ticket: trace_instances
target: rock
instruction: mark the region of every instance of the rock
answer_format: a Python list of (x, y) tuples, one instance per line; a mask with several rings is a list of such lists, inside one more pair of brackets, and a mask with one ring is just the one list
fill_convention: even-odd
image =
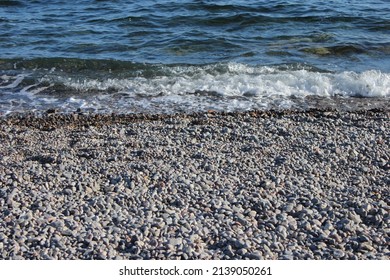
[(359, 249), (364, 251), (368, 251), (370, 252), (375, 250), (373, 246), (368, 242), (364, 242), (360, 244), (360, 248)]
[(279, 225), (276, 229), (279, 234), (282, 238), (287, 238), (288, 235), (286, 227), (282, 226), (284, 225)]
[(235, 255), (231, 246), (229, 245), (225, 248), (224, 252), (227, 256), (232, 257)]
[(169, 240), (169, 244), (173, 246), (177, 246), (181, 244), (182, 244), (182, 238), (172, 238)]
[(249, 254), (247, 254), (247, 257), (252, 260), (263, 260), (263, 256), (262, 255), (259, 251), (254, 251), (256, 252), (253, 252)]
[(342, 252), (344, 251), (338, 249), (334, 249), (333, 252), (333, 254), (336, 259), (340, 259), (344, 257), (345, 256), (345, 252)]
[(234, 242), (234, 247), (238, 249), (246, 248), (247, 246), (245, 241), (240, 239), (236, 240)]
[(360, 217), (360, 216), (353, 212), (349, 212), (348, 215), (349, 219), (350, 219), (356, 224), (360, 224), (362, 221)]
[(250, 212), (249, 210), (248, 216), (252, 218), (255, 218), (257, 214), (257, 212), (253, 210), (251, 210)]
[[(306, 112), (252, 112), (157, 116), (131, 115), (77, 114), (77, 119), (56, 113), (42, 118), (30, 116), (25, 118), (0, 117), (0, 200), (1, 210), (0, 255), (2, 259), (280, 259), (390, 259), (387, 243), (389, 214), (390, 208), (386, 200), (388, 180), (387, 173), (389, 144), (385, 137), (388, 124), (388, 115), (382, 111), (344, 112), (309, 110)], [(54, 128), (42, 132), (41, 127)], [(351, 157), (350, 150), (358, 152)], [(386, 129), (382, 131), (378, 129), (378, 125)], [(333, 152), (337, 147), (341, 153)]]
[(287, 212), (288, 213), (292, 212), (293, 208), (294, 210), (294, 205), (293, 203), (290, 203), (286, 204), (283, 210)]

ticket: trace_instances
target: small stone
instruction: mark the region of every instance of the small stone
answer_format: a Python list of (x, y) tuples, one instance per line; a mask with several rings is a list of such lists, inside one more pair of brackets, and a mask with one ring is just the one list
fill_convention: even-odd
[(47, 223), (51, 223), (55, 221), (56, 221), (57, 218), (54, 216), (48, 216), (47, 215), (46, 220)]
[(295, 208), (295, 212), (301, 212), (303, 209), (303, 205), (302, 204), (298, 204)]
[(169, 244), (173, 246), (177, 246), (181, 244), (182, 244), (182, 238), (173, 238), (169, 240)]
[(345, 223), (344, 228), (345, 230), (350, 232), (354, 232), (356, 229), (356, 227), (353, 222), (350, 222), (346, 224)]
[(63, 191), (65, 195), (72, 195), (73, 191), (71, 190), (73, 189), (67, 188), (65, 189), (63, 190), (65, 191)]
[(287, 218), (288, 227), (289, 229), (294, 231), (297, 230), (298, 226), (297, 222), (293, 217), (289, 216)]
[(20, 250), (20, 245), (15, 241), (14, 240), (14, 245), (12, 247), (12, 251), (14, 256), (18, 254)]
[(263, 257), (261, 253), (262, 252), (256, 251), (254, 252), (253, 252), (249, 254), (247, 254), (247, 256), (249, 259), (256, 260), (263, 260)]
[(153, 247), (157, 247), (158, 245), (158, 241), (157, 240), (153, 238), (154, 239), (152, 239), (149, 241), (149, 245)]
[(257, 215), (257, 212), (253, 210), (251, 210), (248, 215), (253, 218)]
[(93, 189), (89, 187), (86, 187), (85, 189), (85, 193), (88, 195), (93, 193)]
[(287, 203), (289, 204), (285, 205), (284, 210), (285, 211), (288, 213), (290, 213), (294, 208), (294, 204), (292, 203)]
[(234, 245), (235, 248), (240, 249), (247, 247), (247, 246), (244, 240), (238, 239), (239, 240), (235, 240)]
[(330, 233), (330, 237), (336, 241), (336, 243), (341, 243), (343, 240), (341, 236), (336, 233), (332, 233), (331, 235)]
[(334, 251), (333, 249), (333, 254), (335, 258), (339, 259), (344, 257), (345, 256), (345, 252), (341, 251), (343, 250), (336, 249)]
[(242, 214), (240, 214), (240, 213), (236, 215), (236, 219), (239, 223), (243, 225), (247, 225), (249, 223)]
[(200, 239), (199, 235), (197, 234), (192, 234), (189, 238), (189, 240), (192, 242), (190, 243), (194, 243), (196, 240)]
[(370, 238), (365, 235), (361, 235), (358, 237), (358, 241), (362, 243), (365, 242), (370, 242)]
[(227, 256), (232, 257), (235, 255), (233, 251), (231, 246), (229, 245), (227, 245), (224, 251)]
[(306, 220), (303, 224), (303, 228), (308, 231), (310, 231), (312, 228), (311, 224), (307, 221)]
[(370, 252), (375, 250), (373, 246), (368, 242), (364, 242), (360, 244), (360, 250), (369, 251), (370, 251)]
[(334, 228), (331, 222), (327, 220), (323, 226), (322, 228), (325, 230), (329, 230), (328, 231), (335, 229)]
[(75, 232), (73, 232), (73, 231), (69, 229), (64, 229), (66, 230), (61, 230), (61, 234), (65, 236), (76, 236)]
[(283, 260), (293, 260), (294, 258), (293, 253), (291, 251), (288, 251), (284, 252), (284, 253), (282, 257)]
[(165, 223), (168, 225), (171, 225), (173, 223), (173, 219), (170, 217), (169, 217), (165, 219)]
[(193, 253), (193, 248), (192, 250), (191, 246), (185, 245), (183, 248), (183, 252), (188, 256), (190, 257)]
[(237, 254), (242, 256), (246, 254), (247, 253), (247, 249), (243, 248), (242, 248), (238, 250), (237, 253)]
[(276, 229), (278, 233), (279, 233), (281, 237), (285, 239), (288, 236), (286, 227), (282, 226), (284, 225), (279, 225)]
[(362, 222), (362, 221), (359, 215), (355, 213), (351, 212), (349, 212), (348, 215), (349, 219), (351, 219), (354, 223), (359, 224)]
[(360, 210), (360, 212), (365, 214), (369, 213), (372, 208), (372, 205), (368, 203), (366, 203), (362, 205), (359, 210)]
[(260, 187), (264, 188), (268, 188), (272, 187), (272, 181), (268, 180), (264, 180), (260, 183)]
[(59, 229), (63, 228), (64, 226), (64, 222), (62, 220), (58, 220), (53, 222), (52, 221), (51, 225), (56, 228)]

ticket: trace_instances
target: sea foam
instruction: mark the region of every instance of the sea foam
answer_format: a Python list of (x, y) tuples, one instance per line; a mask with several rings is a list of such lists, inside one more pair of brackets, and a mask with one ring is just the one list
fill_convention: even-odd
[(149, 78), (139, 77), (122, 79), (110, 78), (105, 80), (97, 79), (74, 79), (57, 77), (64, 85), (79, 91), (91, 91), (96, 90), (100, 91), (115, 90), (131, 95), (149, 96), (164, 95), (184, 95), (198, 93), (216, 93), (222, 96), (233, 97), (245, 96), (254, 98), (277, 95), (303, 97), (309, 95), (323, 96), (379, 97), (390, 97), (390, 74), (374, 70), (358, 73), (350, 71), (335, 73), (312, 71), (304, 69), (294, 70), (281, 70), (277, 67), (262, 66), (258, 67), (229, 63), (222, 70), (220, 65), (208, 66), (185, 66), (167, 67), (164, 75)]
[(319, 70), (312, 67), (282, 66), (253, 66), (237, 63), (215, 64), (194, 66), (178, 65), (174, 66), (162, 65), (156, 75), (145, 75), (143, 71), (126, 75), (112, 75), (95, 77), (90, 75), (74, 75), (64, 72), (57, 72), (49, 71), (25, 86), (23, 79), (31, 75), (3, 76), (0, 88), (0, 111), (4, 114), (15, 111), (30, 109), (39, 111), (54, 107), (64, 112), (80, 109), (90, 110), (100, 112), (122, 112), (129, 113), (143, 111), (170, 113), (186, 111), (213, 110), (224, 110), (229, 111), (259, 109), (280, 108), (284, 109), (302, 107), (305, 103), (305, 98), (312, 97), (320, 99), (339, 98), (381, 98), (387, 101), (390, 96), (390, 73), (385, 73), (378, 70), (370, 70), (359, 73), (351, 71), (333, 72)]

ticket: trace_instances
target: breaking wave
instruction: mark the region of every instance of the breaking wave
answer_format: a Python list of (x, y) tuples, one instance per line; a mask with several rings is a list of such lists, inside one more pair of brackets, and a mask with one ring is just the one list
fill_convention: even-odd
[[(6, 114), (13, 112), (29, 110), (41, 111), (53, 107), (64, 112), (80, 109), (98, 112), (119, 112), (123, 113), (148, 112), (174, 113), (184, 111), (216, 110), (233, 111), (237, 110), (305, 108), (311, 99), (322, 100), (322, 106), (333, 99), (348, 100), (349, 98), (382, 99), (388, 102), (390, 94), (390, 74), (375, 70), (364, 71), (360, 73), (351, 71), (334, 72), (326, 71), (307, 65), (298, 64), (294, 65), (256, 66), (237, 63), (221, 63), (202, 65), (181, 65), (139, 64), (128, 62), (102, 61), (96, 62), (73, 60), (67, 63), (30, 62), (22, 64), (15, 63), (14, 72), (5, 70), (0, 78), (0, 113)], [(86, 63), (93, 63), (95, 67), (85, 66)]]

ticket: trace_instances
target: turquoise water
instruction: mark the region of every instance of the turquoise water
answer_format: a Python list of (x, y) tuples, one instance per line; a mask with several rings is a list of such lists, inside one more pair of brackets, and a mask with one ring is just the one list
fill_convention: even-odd
[(314, 105), (310, 100), (315, 99), (323, 106), (337, 98), (338, 104), (349, 103), (351, 98), (363, 98), (375, 100), (375, 106), (387, 105), (390, 94), (390, 1), (271, 1), (100, 1), (86, 0), (76, 1), (0, 1), (0, 114), (24, 111), (40, 111), (52, 108), (67, 112), (79, 109), (100, 112), (162, 112), (195, 111), (212, 109), (225, 111), (278, 108), (303, 108)]

